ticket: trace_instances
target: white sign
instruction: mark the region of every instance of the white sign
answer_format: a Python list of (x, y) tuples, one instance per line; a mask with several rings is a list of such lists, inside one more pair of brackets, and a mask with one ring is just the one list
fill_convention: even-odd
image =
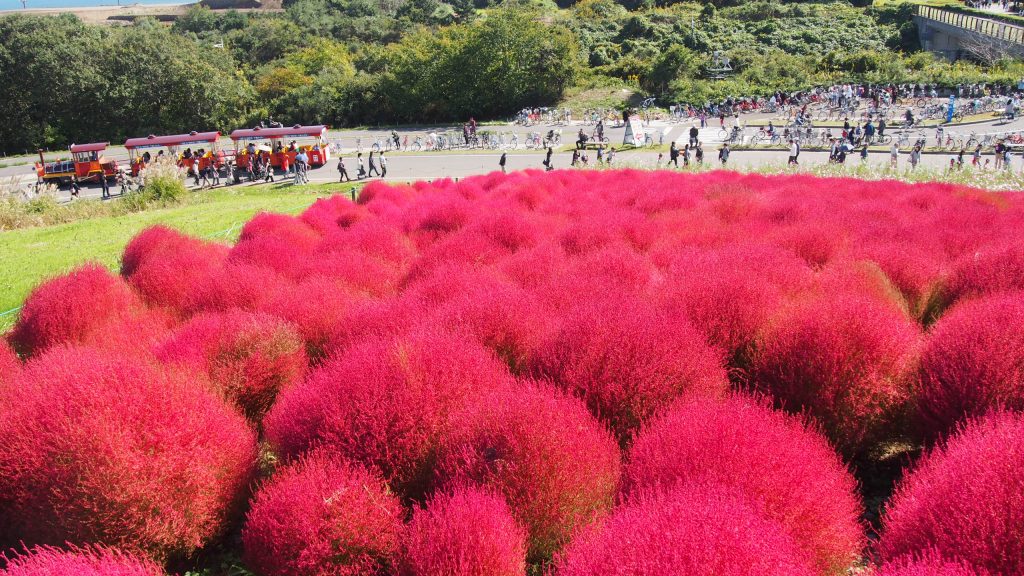
[(644, 145), (645, 141), (645, 133), (641, 123), (638, 119), (630, 118), (626, 125), (626, 129), (623, 144), (626, 145), (631, 145), (635, 147), (640, 147)]

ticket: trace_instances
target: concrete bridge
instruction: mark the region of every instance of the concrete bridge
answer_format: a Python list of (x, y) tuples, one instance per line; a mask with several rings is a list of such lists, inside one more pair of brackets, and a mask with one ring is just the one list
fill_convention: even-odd
[(922, 46), (925, 50), (939, 54), (948, 59), (954, 60), (962, 56), (973, 55), (980, 56), (979, 52), (994, 55), (1006, 55), (1016, 58), (1024, 58), (1024, 26), (1019, 26), (995, 20), (944, 9), (920, 5), (914, 18)]

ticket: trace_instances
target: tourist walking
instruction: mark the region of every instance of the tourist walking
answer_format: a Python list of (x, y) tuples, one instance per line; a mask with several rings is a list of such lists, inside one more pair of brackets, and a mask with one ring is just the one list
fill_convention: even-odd
[(345, 166), (343, 157), (339, 156), (338, 160), (337, 169), (339, 173), (339, 182), (351, 181), (348, 174)]

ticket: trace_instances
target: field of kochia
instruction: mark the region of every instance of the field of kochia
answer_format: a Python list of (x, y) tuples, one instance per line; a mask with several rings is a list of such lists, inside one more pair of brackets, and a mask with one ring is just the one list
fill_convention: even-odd
[(146, 228), (125, 246), (118, 272), (89, 263), (34, 288), (0, 351), (0, 545), (11, 551), (0, 562), (0, 576), (152, 576), (196, 571), (217, 575), (220, 559), (259, 576), (840, 576), (854, 569), (879, 576), (1013, 576), (1024, 569), (1024, 239), (1024, 198), (952, 185), (713, 172), (701, 174), (612, 170), (502, 173), (408, 185), (368, 184), (354, 202), (341, 194), (318, 200), (297, 216), (261, 212), (247, 222), (233, 245), (191, 237), (161, 225)]

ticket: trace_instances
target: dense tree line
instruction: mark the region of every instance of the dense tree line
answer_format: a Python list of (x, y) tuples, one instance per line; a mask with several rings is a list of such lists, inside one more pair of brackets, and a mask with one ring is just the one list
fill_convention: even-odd
[[(198, 129), (232, 129), (271, 116), (287, 123), (378, 124), (507, 117), (523, 107), (556, 105), (570, 87), (623, 86), (675, 102), (694, 102), (796, 89), (845, 80), (877, 82), (962, 82), (1016, 79), (1024, 73), (1021, 63), (1005, 62), (986, 69), (965, 61), (951, 65), (919, 52), (909, 4), (862, 8), (846, 0), (755, 1), (589, 0), (509, 0), (495, 7), (492, 0), (288, 0), (283, 14), (221, 12), (195, 7), (169, 27), (145, 19), (125, 27), (84, 24), (73, 16), (45, 17), (17, 15), (0, 18), (0, 90), (9, 120), (0, 126), (0, 149), (17, 152), (78, 142)], [(729, 55), (736, 72), (726, 80), (706, 81), (706, 69), (714, 50)]]

